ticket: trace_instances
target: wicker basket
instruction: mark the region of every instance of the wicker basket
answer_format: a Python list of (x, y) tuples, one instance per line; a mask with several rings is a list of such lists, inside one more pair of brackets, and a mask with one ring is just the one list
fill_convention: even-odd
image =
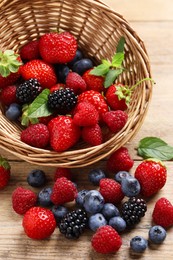
[[(2, 2), (0, 12), (0, 19), (1, 23), (0, 34), (0, 50), (12, 49), (17, 51), (21, 46), (30, 40), (36, 39), (43, 34), (52, 30), (70, 31), (76, 38), (81, 49), (90, 57), (95, 57), (95, 61), (98, 62), (103, 58), (110, 59), (115, 52), (118, 40), (123, 35), (126, 41), (125, 48), (125, 56), (124, 67), (130, 70), (124, 71), (118, 79), (126, 84), (131, 85), (137, 81), (146, 77), (151, 77), (150, 66), (148, 56), (143, 42), (125, 19), (102, 2), (94, 0), (32, 0), (7, 0)], [(85, 147), (83, 143), (80, 143), (71, 150), (65, 152), (59, 153), (49, 150), (34, 148), (20, 141), (20, 133), (21, 129), (19, 125), (10, 123), (3, 114), (3, 108), (0, 106), (0, 147), (22, 159), (31, 163), (40, 165), (75, 168), (85, 166), (101, 160), (128, 142), (137, 132), (141, 126), (145, 117), (151, 97), (152, 91), (152, 83), (147, 81), (138, 86), (133, 94), (130, 106), (128, 112), (128, 121), (124, 128), (118, 133), (102, 144), (94, 147)]]

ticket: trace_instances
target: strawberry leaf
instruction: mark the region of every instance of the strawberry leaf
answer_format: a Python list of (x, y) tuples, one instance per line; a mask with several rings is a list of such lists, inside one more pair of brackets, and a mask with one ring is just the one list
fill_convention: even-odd
[(98, 76), (103, 76), (108, 73), (110, 65), (108, 64), (104, 64), (106, 63), (102, 64), (101, 64), (96, 67), (90, 71), (90, 74)]
[(106, 76), (105, 79), (104, 83), (104, 87), (107, 88), (112, 85), (116, 78), (122, 73), (123, 69), (121, 68), (122, 69), (117, 69), (113, 70), (115, 69), (109, 70), (109, 71)]

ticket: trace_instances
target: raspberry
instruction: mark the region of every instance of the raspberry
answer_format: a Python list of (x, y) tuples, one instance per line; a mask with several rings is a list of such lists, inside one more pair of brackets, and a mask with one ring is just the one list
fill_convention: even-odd
[(82, 132), (82, 137), (85, 142), (92, 146), (100, 145), (102, 142), (102, 132), (100, 127), (97, 123), (96, 125), (83, 127)]
[(57, 205), (61, 205), (67, 202), (73, 201), (76, 198), (77, 194), (77, 190), (74, 184), (69, 180), (65, 177), (60, 177), (62, 178), (58, 178), (54, 184), (51, 197), (51, 201), (55, 204)]
[(16, 103), (17, 101), (16, 94), (16, 90), (17, 86), (15, 85), (10, 85), (12, 86), (8, 86), (2, 89), (0, 93), (0, 100), (3, 104), (8, 106), (13, 103)]
[(112, 133), (118, 133), (125, 125), (127, 121), (128, 117), (127, 113), (123, 111), (119, 110), (115, 110), (117, 111), (109, 111), (103, 114), (102, 117), (103, 121), (105, 122), (109, 129)]
[(71, 170), (67, 168), (57, 168), (55, 171), (54, 176), (54, 180), (55, 182), (58, 178), (65, 177), (69, 180), (73, 179), (72, 178)]
[(32, 191), (28, 189), (26, 189), (22, 187), (18, 187), (13, 191), (12, 198), (12, 206), (15, 212), (22, 215), (26, 213), (30, 208), (36, 205), (37, 199), (37, 195)]
[(28, 42), (20, 48), (20, 56), (23, 61), (30, 60), (38, 59), (40, 57), (39, 50), (39, 40), (33, 40), (35, 41), (30, 41)]
[(122, 244), (122, 240), (117, 231), (112, 228), (111, 226), (107, 225), (103, 226), (101, 226), (101, 227), (97, 229), (96, 233), (94, 234), (91, 241), (93, 249), (97, 252), (100, 253), (104, 254), (117, 252), (121, 246)]
[(74, 72), (69, 72), (66, 78), (66, 84), (67, 88), (69, 88), (73, 90), (75, 94), (79, 94), (85, 91), (86, 89), (86, 84), (84, 80), (78, 73)]

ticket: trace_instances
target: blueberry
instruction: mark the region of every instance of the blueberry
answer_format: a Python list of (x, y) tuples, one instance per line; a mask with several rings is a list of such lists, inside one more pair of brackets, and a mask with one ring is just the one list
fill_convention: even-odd
[(115, 176), (115, 180), (120, 183), (121, 183), (122, 179), (126, 178), (130, 176), (131, 176), (129, 172), (125, 171), (120, 171), (116, 173)]
[(36, 169), (33, 170), (29, 173), (27, 177), (27, 181), (30, 186), (36, 187), (40, 187), (44, 185), (46, 181), (46, 177), (44, 171)]
[(99, 185), (100, 180), (106, 177), (106, 176), (103, 170), (99, 169), (94, 169), (90, 171), (88, 176), (89, 180), (89, 181), (95, 185)]
[(101, 212), (107, 220), (108, 220), (113, 217), (118, 216), (120, 215), (119, 211), (117, 207), (111, 203), (105, 203), (103, 207)]
[(122, 179), (121, 186), (122, 192), (123, 192), (125, 196), (129, 197), (133, 197), (138, 195), (140, 193), (140, 189), (141, 189), (139, 181), (135, 178), (134, 179), (131, 175), (130, 177), (124, 178)]
[(104, 199), (100, 192), (96, 190), (91, 190), (85, 195), (84, 200), (84, 201), (83, 205), (85, 209), (88, 213), (93, 214), (100, 212), (102, 210), (104, 203)]
[(130, 246), (133, 251), (140, 253), (144, 251), (147, 247), (148, 245), (148, 241), (144, 238), (141, 236), (136, 236), (132, 238), (130, 242)]
[(52, 193), (52, 189), (48, 187), (49, 188), (43, 188), (38, 194), (38, 202), (41, 206), (46, 207), (51, 206), (52, 204), (50, 197)]
[(109, 225), (113, 227), (117, 232), (121, 232), (125, 230), (126, 228), (126, 223), (124, 219), (119, 216), (118, 216), (111, 218), (109, 221)]
[(96, 231), (98, 227), (99, 228), (101, 226), (103, 226), (107, 224), (107, 222), (103, 215), (101, 213), (97, 213), (89, 217), (89, 219), (88, 223), (89, 227), (92, 231)]
[(54, 205), (51, 210), (54, 216), (57, 223), (60, 222), (63, 217), (69, 212), (67, 208), (63, 206), (55, 205)]
[(156, 244), (160, 244), (165, 240), (166, 236), (166, 230), (161, 226), (157, 225), (152, 227), (151, 227), (149, 231), (149, 237), (150, 241)]
[(82, 208), (83, 204), (84, 198), (87, 193), (88, 193), (88, 190), (82, 190), (80, 191), (79, 191), (75, 200), (77, 205), (81, 206)]
[(21, 107), (20, 105), (16, 103), (12, 103), (8, 108), (5, 113), (5, 115), (10, 121), (14, 121), (18, 119), (20, 117), (21, 113), (22, 109), (21, 111)]
[(78, 51), (77, 49), (76, 54), (74, 58), (71, 62), (68, 63), (68, 66), (71, 68), (74, 64), (76, 62), (82, 59), (83, 58), (83, 54), (79, 49)]
[(70, 69), (67, 65), (61, 64), (56, 64), (55, 66), (55, 70), (58, 80), (58, 82), (63, 83), (65, 83), (66, 79), (67, 76), (70, 70)]
[(90, 60), (92, 59), (84, 58), (80, 60), (76, 62), (75, 62), (72, 68), (72, 72), (73, 71), (81, 75), (83, 75), (85, 71), (89, 70), (89, 69), (93, 68), (93, 62)]

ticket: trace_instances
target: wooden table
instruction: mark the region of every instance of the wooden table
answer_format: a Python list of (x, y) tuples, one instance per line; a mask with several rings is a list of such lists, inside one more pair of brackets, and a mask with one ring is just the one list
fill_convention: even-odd
[[(166, 185), (156, 196), (152, 197), (148, 204), (148, 210), (145, 217), (137, 226), (135, 229), (128, 233), (122, 234), (123, 245), (117, 254), (104, 256), (93, 252), (90, 242), (92, 232), (88, 231), (77, 241), (69, 241), (62, 236), (57, 228), (51, 238), (43, 241), (37, 241), (29, 239), (24, 233), (22, 226), (22, 217), (14, 213), (11, 207), (11, 194), (14, 189), (19, 186), (28, 187), (26, 180), (26, 176), (30, 170), (38, 167), (34, 166), (20, 160), (12, 155), (1, 150), (1, 154), (9, 159), (12, 170), (12, 177), (8, 187), (0, 192), (0, 260), (8, 259), (11, 260), (35, 259), (50, 260), (57, 259), (62, 260), (75, 259), (86, 260), (116, 259), (120, 260), (127, 259), (143, 259), (147, 260), (152, 259), (162, 260), (165, 258), (166, 260), (173, 259), (173, 230), (171, 227), (167, 233), (167, 237), (164, 243), (160, 246), (152, 246), (147, 249), (144, 254), (138, 255), (130, 252), (129, 247), (129, 241), (135, 235), (141, 235), (147, 238), (149, 227), (152, 225), (151, 218), (153, 207), (157, 199), (164, 196), (173, 202), (173, 161), (165, 162), (168, 172), (168, 177)], [(135, 148), (136, 148), (140, 139), (147, 136), (156, 136), (161, 138), (171, 145), (173, 145), (173, 118), (172, 114), (173, 100), (173, 88), (172, 84), (173, 80), (173, 19), (172, 15), (173, 9), (173, 0), (123, 0), (119, 1), (115, 0), (105, 0), (105, 2), (126, 18), (134, 29), (145, 42), (150, 58), (153, 76), (156, 83), (154, 88), (152, 101), (146, 118), (142, 127), (135, 137), (127, 146), (135, 162), (132, 172), (133, 174), (137, 165), (141, 162), (141, 158), (137, 156)], [(92, 167), (105, 167), (105, 160), (87, 168), (74, 170), (74, 178), (80, 189), (85, 188), (92, 189), (87, 180), (87, 174)], [(48, 185), (52, 185), (52, 176), (55, 169), (46, 167), (39, 167), (39, 169), (45, 170), (49, 181)]]

